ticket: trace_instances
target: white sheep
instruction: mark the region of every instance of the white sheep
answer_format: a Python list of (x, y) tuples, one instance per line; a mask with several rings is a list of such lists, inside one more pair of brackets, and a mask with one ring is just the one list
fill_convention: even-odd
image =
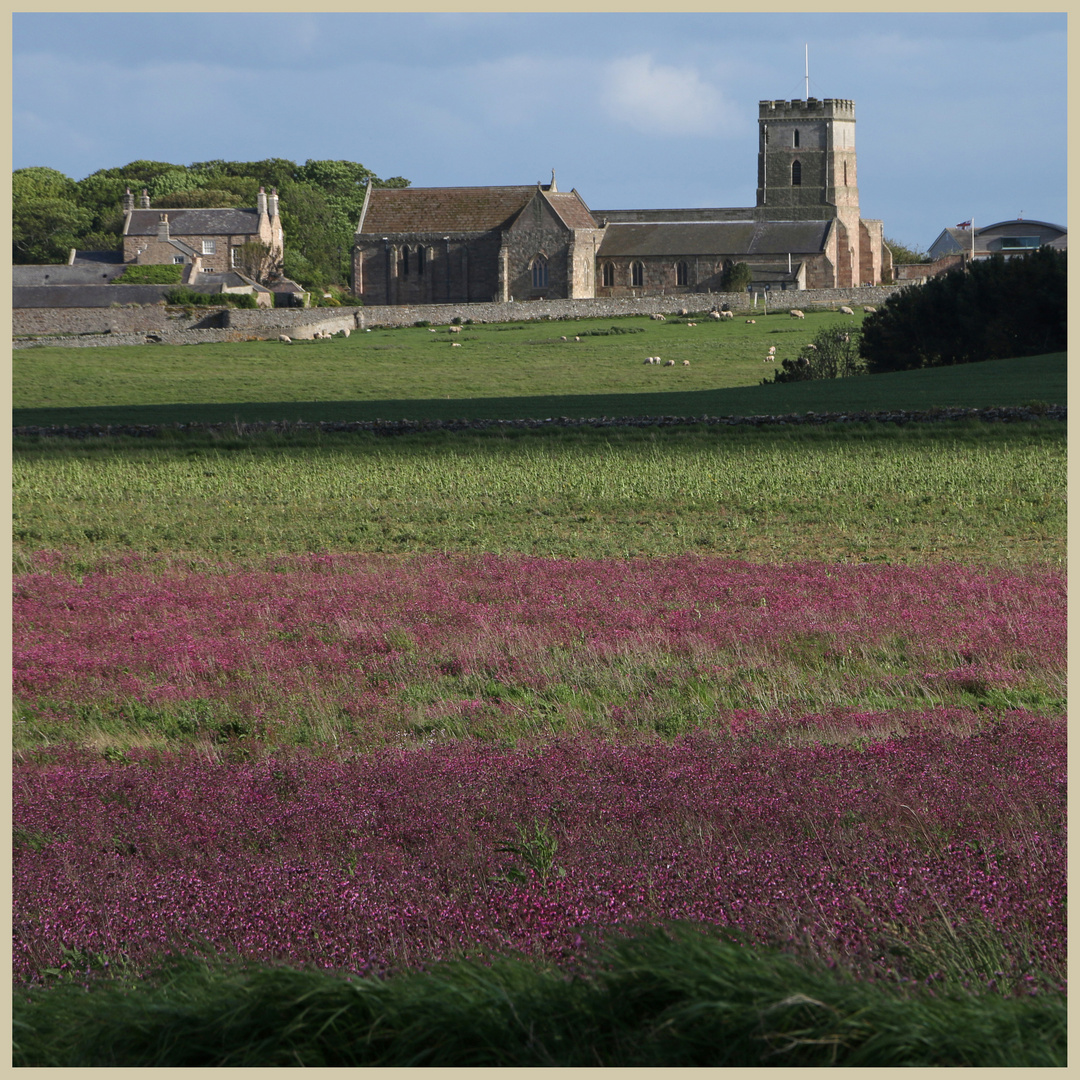
[(682, 363), (683, 363), (683, 366), (690, 366), (690, 362), (688, 359), (684, 359)]
[(774, 345), (769, 347), (769, 351), (770, 355), (775, 354), (776, 350), (776, 346)]
[(694, 327), (698, 324), (695, 322), (688, 322), (686, 325), (689, 327)]
[(847, 306), (840, 306), (839, 311), (844, 314), (851, 315), (854, 315), (853, 309)]
[(453, 333), (461, 333), (461, 326), (452, 326), (448, 328), (448, 332)]
[(721, 320), (722, 316), (720, 312), (714, 311), (710, 313), (710, 318), (717, 321)]
[(789, 313), (792, 318), (802, 319), (805, 317), (804, 312), (798, 309), (791, 309)]
[(660, 313), (653, 313), (650, 317), (651, 320), (656, 321), (666, 321), (666, 317)]
[(669, 360), (665, 362), (664, 366), (673, 366), (675, 365), (675, 361), (673, 359), (669, 359)]
[(864, 305), (862, 310), (866, 313), (876, 313), (877, 309), (875, 306)]
[(725, 311), (727, 312), (722, 312), (723, 317), (727, 319), (734, 319), (734, 313), (730, 311)]
[(684, 307), (679, 309), (678, 315), (684, 317), (688, 315), (688, 309)]
[(751, 318), (747, 318), (749, 319), (746, 319), (746, 324), (755, 324), (756, 320)]
[(581, 340), (580, 336), (575, 336), (574, 340), (576, 341), (574, 342), (580, 342)]
[(284, 334), (280, 334), (278, 338), (278, 342), (288, 343), (292, 343), (292, 340), (290, 336)]
[(460, 342), (451, 342), (451, 347), (462, 347)]

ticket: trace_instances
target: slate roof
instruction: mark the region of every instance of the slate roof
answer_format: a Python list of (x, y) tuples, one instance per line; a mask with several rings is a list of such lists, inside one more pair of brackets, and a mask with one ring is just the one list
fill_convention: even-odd
[(645, 256), (741, 256), (795, 254), (816, 254), (823, 250), (830, 221), (758, 222), (695, 222), (678, 221), (666, 223), (657, 222), (646, 224), (610, 223), (597, 253), (598, 258)]
[(499, 187), (395, 188), (372, 188), (366, 212), (356, 232), (362, 235), (380, 235), (410, 233), (481, 233), (508, 226), (537, 192), (537, 185)]
[(167, 214), (171, 236), (253, 235), (258, 233), (259, 213), (255, 208), (163, 208), (131, 210), (124, 232), (126, 236), (156, 236), (161, 214)]
[(121, 263), (111, 264), (99, 263), (81, 264), (77, 262), (73, 265), (64, 264), (44, 265), (13, 265), (12, 270), (12, 284), (17, 287), (71, 285), (97, 285), (106, 284), (124, 271), (125, 265)]

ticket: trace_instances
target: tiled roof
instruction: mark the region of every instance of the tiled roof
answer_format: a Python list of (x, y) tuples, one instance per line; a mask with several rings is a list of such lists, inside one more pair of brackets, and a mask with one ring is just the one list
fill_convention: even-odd
[(257, 209), (225, 208), (164, 208), (138, 209), (131, 212), (125, 235), (132, 236), (156, 236), (161, 214), (168, 215), (170, 234), (174, 236), (241, 235), (253, 235), (258, 233), (259, 215)]
[(580, 197), (576, 192), (564, 193), (557, 193), (545, 192), (546, 197), (562, 221), (570, 228), (581, 228), (594, 229), (599, 226)]
[(366, 214), (362, 223), (361, 234), (442, 233), (472, 233), (485, 232), (508, 225), (538, 191), (535, 185), (500, 187), (390, 188), (372, 189)]
[(795, 254), (812, 254), (823, 251), (829, 221), (759, 222), (681, 222), (638, 224), (609, 224), (597, 254), (599, 258), (642, 256), (737, 256)]

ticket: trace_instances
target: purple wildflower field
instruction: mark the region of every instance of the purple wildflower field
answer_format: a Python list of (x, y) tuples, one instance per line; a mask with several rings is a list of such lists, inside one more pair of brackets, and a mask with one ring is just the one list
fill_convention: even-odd
[[(1053, 570), (817, 564), (755, 565), (693, 557), (653, 560), (310, 556), (244, 569), (126, 557), (80, 579), (46, 569), (15, 577), (13, 674), (20, 714), (72, 738), (15, 755), (14, 968), (19, 981), (90, 963), (146, 968), (167, 950), (209, 948), (231, 955), (374, 972), (492, 948), (570, 962), (612, 930), (679, 919), (730, 926), (872, 977), (931, 979), (960, 940), (973, 976), (1013, 991), (1065, 980), (1065, 707), (1019, 707), (1018, 700), (1062, 702), (1065, 683), (1065, 574)], [(88, 715), (120, 715), (134, 705), (169, 716), (191, 705), (247, 721), (247, 739), (153, 740), (104, 757), (80, 728)], [(659, 721), (676, 703), (695, 722), (661, 739)], [(307, 742), (289, 733), (315, 715)], [(971, 957), (981, 951), (993, 959), (980, 973)]]

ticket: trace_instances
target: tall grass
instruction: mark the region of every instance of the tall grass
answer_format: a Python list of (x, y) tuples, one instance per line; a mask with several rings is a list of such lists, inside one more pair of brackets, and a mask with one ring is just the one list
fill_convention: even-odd
[(645, 933), (611, 945), (578, 977), (509, 957), (437, 965), (428, 971), (382, 980), (266, 966), (206, 967), (193, 961), (167, 967), (134, 994), (125, 983), (94, 983), (88, 992), (77, 984), (15, 1000), (15, 1067), (651, 1067), (783, 1066), (936, 1067), (1063, 1067), (1066, 1063), (1066, 1005), (1060, 996), (1006, 999), (949, 992), (930, 993), (852, 981), (837, 973), (799, 965), (781, 954), (743, 947), (737, 937), (674, 929), (668, 933)]
[(155, 442), (42, 440), (17, 447), (13, 463), (14, 551), (22, 566), (36, 549), (65, 550), (87, 559), (130, 550), (240, 559), (284, 552), (359, 551), (376, 553), (501, 551), (552, 556), (620, 556), (681, 554), (690, 551), (770, 562), (804, 559), (913, 561), (986, 559), (1007, 563), (1064, 560), (1066, 441), (1064, 424), (1047, 423), (929, 425), (675, 431), (666, 429), (415, 435), (391, 439), (365, 436), (256, 437)]

